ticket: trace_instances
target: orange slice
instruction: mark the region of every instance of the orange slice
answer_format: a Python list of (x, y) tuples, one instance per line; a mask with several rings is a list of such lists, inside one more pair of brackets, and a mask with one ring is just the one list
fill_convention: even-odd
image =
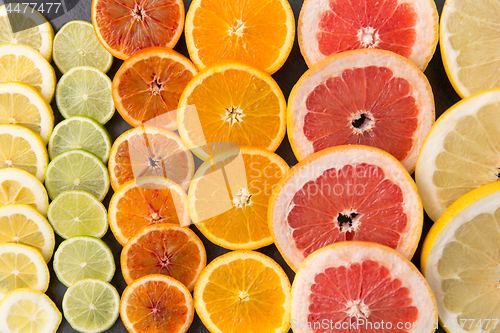
[(269, 204), (269, 218), (271, 231), (276, 244), (284, 258), (293, 270), (297, 270), (304, 259), (320, 248), (333, 243), (345, 241), (366, 241), (379, 243), (397, 250), (410, 259), (417, 248), (422, 231), (423, 219), (423, 207), (414, 181), (399, 162), (388, 154), (374, 147), (353, 145), (331, 148), (315, 154), (296, 165), (291, 171), (288, 177), (283, 179), (276, 187)]
[(389, 51), (377, 50), (357, 50), (332, 56), (319, 63), (305, 73), (297, 83), (290, 94), (287, 119), (289, 140), (296, 156), (300, 161), (313, 153), (333, 146), (349, 144), (362, 144), (376, 147), (388, 152), (400, 160), (411, 174), (414, 170), (418, 154), (425, 138), (435, 120), (435, 111), (434, 100), (430, 84), (424, 74), (409, 60)]
[(298, 25), (298, 40), (301, 51), (309, 67), (330, 55), (356, 49), (382, 49), (394, 52), (411, 60), (423, 71), (433, 57), (438, 41), (439, 17), (435, 2), (431, 0), (390, 0), (386, 1), (366, 0), (347, 1), (343, 0), (305, 0), (301, 10)]
[(295, 277), (292, 288), (291, 323), (295, 333), (336, 332), (353, 332), (366, 333), (373, 332), (432, 333), (437, 329), (438, 324), (437, 320), (438, 312), (434, 296), (426, 280), (414, 265), (399, 253), (389, 248), (375, 243), (363, 242), (344, 242), (325, 247), (315, 252), (303, 262)]
[(274, 152), (283, 140), (286, 130), (286, 102), (280, 87), (269, 74), (240, 62), (223, 62), (204, 69), (188, 84), (180, 99), (177, 117), (180, 136), (189, 148), (199, 157), (206, 161), (209, 157), (208, 142), (213, 155), (215, 149), (213, 143), (222, 142), (228, 142), (243, 146), (256, 146)]
[(130, 1), (122, 0), (92, 0), (92, 21), (96, 35), (103, 46), (114, 56), (120, 59), (125, 60), (139, 50), (147, 47), (162, 46), (173, 48), (179, 39), (183, 29), (185, 14), (183, 0), (164, 0), (160, 2), (153, 0), (134, 0)]
[(272, 259), (258, 252), (244, 251), (234, 251), (219, 257), (212, 261), (203, 271), (195, 287), (194, 295), (195, 307), (198, 315), (210, 332), (227, 333), (233, 332), (246, 333), (262, 333), (266, 332), (281, 333), (288, 332), (290, 325), (290, 283), (287, 276), (281, 267)]
[(212, 242), (227, 249), (255, 249), (272, 244), (273, 240), (268, 225), (267, 214), (269, 199), (273, 188), (288, 171), (288, 166), (282, 158), (261, 148), (243, 147), (230, 149), (215, 156), (212, 163), (207, 161), (199, 168), (189, 189), (188, 202), (190, 215), (197, 228)]
[(189, 214), (187, 208), (187, 197), (183, 189), (168, 179), (160, 177), (143, 177), (128, 182), (118, 189), (113, 195), (110, 201), (108, 212), (108, 216), (110, 227), (115, 237), (121, 245), (125, 245), (131, 237), (138, 233), (141, 229), (151, 224), (160, 223), (169, 223), (180, 224), (187, 227), (190, 223)]
[(153, 274), (143, 277), (135, 281), (130, 286), (126, 287), (122, 295), (120, 306), (120, 316), (125, 326), (130, 333), (160, 332), (165, 333), (186, 333), (192, 322), (194, 315), (194, 310), (192, 297), (188, 289), (181, 283), (169, 276)]
[(190, 57), (199, 69), (203, 68), (222, 60), (239, 60), (246, 61), (272, 74), (282, 67), (291, 52), (295, 36), (295, 22), (293, 12), (287, 0), (254, 0), (250, 1), (228, 0), (193, 0), (186, 17), (186, 42)]
[(112, 85), (112, 95), (116, 108), (125, 121), (135, 127), (145, 123), (152, 123), (173, 131), (177, 128), (175, 111), (178, 106), (179, 99), (185, 87), (198, 71), (189, 59), (171, 49), (164, 47), (151, 47), (137, 52), (124, 62), (114, 77)]
[(110, 179), (113, 190), (117, 191), (120, 186), (130, 180), (141, 177), (150, 176), (156, 176), (165, 177), (178, 184), (187, 188), (194, 173), (194, 162), (192, 154), (184, 145), (181, 140), (176, 134), (165, 129), (141, 126), (130, 130), (118, 137), (112, 146), (108, 166), (110, 174)]
[(194, 285), (206, 263), (206, 252), (203, 244), (196, 234), (188, 228), (177, 225), (164, 223), (147, 226), (142, 229), (132, 237), (122, 250), (121, 257), (121, 265), (123, 276), (127, 284), (131, 284), (135, 280), (141, 277), (152, 274), (161, 274), (170, 276), (182, 283), (191, 291), (194, 289)]

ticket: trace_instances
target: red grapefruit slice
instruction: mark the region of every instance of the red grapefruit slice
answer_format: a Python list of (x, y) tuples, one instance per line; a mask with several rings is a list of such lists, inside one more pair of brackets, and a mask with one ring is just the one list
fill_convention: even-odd
[(301, 51), (309, 67), (330, 55), (356, 49), (383, 49), (394, 52), (411, 60), (423, 71), (434, 55), (438, 40), (439, 17), (434, 0), (358, 0), (354, 1), (338, 0), (306, 0), (301, 10), (298, 25), (298, 38)]
[(279, 250), (292, 269), (297, 270), (303, 260), (316, 250), (333, 243), (345, 241), (367, 241), (379, 243), (397, 250), (408, 258), (412, 257), (417, 247), (421, 235), (423, 220), (423, 209), (414, 181), (399, 162), (387, 153), (369, 146), (338, 146), (313, 155), (296, 165), (291, 171), (275, 188), (271, 197), (268, 214), (271, 232)]
[(328, 246), (316, 252), (305, 260), (295, 277), (292, 288), (292, 316), (291, 325), (295, 333), (343, 332), (382, 332), (415, 333), (434, 332), (437, 327), (437, 306), (433, 295), (425, 279), (413, 264), (397, 252), (379, 244), (366, 242), (345, 242)]
[(435, 107), (431, 87), (425, 75), (412, 63), (406, 59), (391, 52), (379, 50), (357, 50), (332, 56), (307, 71), (297, 83), (290, 94), (287, 118), (288, 134), (292, 148), (297, 158), (301, 160), (315, 152), (337, 145), (358, 144), (373, 146), (389, 152), (399, 160), (411, 174), (414, 170), (418, 154), (425, 138), (435, 120)]
[(147, 47), (162, 46), (173, 48), (179, 39), (183, 30), (185, 15), (183, 0), (164, 0), (160, 1), (152, 0), (93, 0), (92, 7), (92, 21), (96, 35), (103, 46), (114, 56), (120, 59), (125, 60), (139, 50)]

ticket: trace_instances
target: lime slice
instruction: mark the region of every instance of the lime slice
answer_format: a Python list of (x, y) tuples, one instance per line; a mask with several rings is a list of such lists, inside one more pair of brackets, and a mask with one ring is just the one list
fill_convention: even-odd
[(66, 118), (77, 115), (81, 115), (90, 117), (102, 124), (104, 124), (111, 119), (115, 111), (111, 90), (111, 80), (107, 75), (92, 67), (86, 66), (80, 66), (73, 68), (63, 75), (57, 85), (56, 92), (56, 101), (60, 112)]
[(109, 134), (105, 128), (97, 122), (91, 118), (82, 116), (74, 116), (63, 121), (56, 126), (50, 139), (48, 146), (48, 152), (51, 159), (53, 159), (58, 155), (66, 151), (74, 149), (82, 149), (92, 153), (101, 159), (105, 164), (108, 160), (111, 148), (111, 139)]
[(5, 82), (22, 82), (31, 85), (40, 92), (48, 102), (52, 101), (54, 95), (56, 80), (55, 72), (53, 68), (39, 52), (28, 46), (20, 44), (4, 44), (0, 46), (0, 83)]
[(48, 142), (51, 133), (54, 125), (54, 118), (52, 109), (43, 96), (35, 89), (31, 86), (21, 83), (10, 82), (8, 83), (0, 83), (0, 124), (17, 124), (25, 127), (40, 135), (45, 144)]
[(98, 238), (103, 237), (108, 228), (107, 214), (106, 209), (102, 203), (98, 201), (95, 197), (88, 193), (83, 191), (66, 191), (57, 196), (51, 203), (48, 212), (48, 218), (53, 227), (55, 232), (60, 236), (65, 239), (76, 236), (92, 236)]
[(120, 296), (114, 287), (108, 283), (100, 280), (92, 279), (85, 279), (71, 286), (66, 292), (63, 299), (62, 306), (65, 318), (72, 327), (74, 329), (80, 332), (90, 333), (106, 331), (113, 326), (117, 319), (119, 314), (119, 308)]
[(53, 52), (53, 60), (62, 73), (66, 73), (71, 68), (77, 66), (91, 66), (96, 68), (103, 72), (107, 72), (111, 66), (113, 59), (112, 55), (103, 47), (96, 37), (92, 24), (84, 21), (76, 20), (67, 23), (59, 30), (54, 39)]
[(67, 239), (60, 244), (54, 255), (54, 261), (53, 263), (54, 271), (60, 282), (69, 287), (80, 280), (92, 278), (110, 282), (115, 272), (115, 265), (112, 253), (108, 246), (101, 240), (97, 238), (88, 236), (78, 236)]
[(45, 185), (49, 196), (53, 201), (60, 193), (70, 190), (80, 190), (85, 191), (93, 195), (101, 202), (108, 192), (110, 183), (107, 168), (99, 158), (93, 154), (81, 149), (74, 149), (63, 153), (54, 158), (47, 167)]
[(52, 47), (54, 32), (51, 25), (44, 16), (32, 8), (20, 3), (13, 3), (0, 6), (0, 44), (8, 43), (19, 44), (23, 44), (31, 47), (40, 52), (47, 61), (51, 62)]
[(62, 321), (62, 315), (52, 300), (46, 295), (38, 291), (22, 288), (9, 293), (0, 303), (0, 327), (2, 327), (2, 332), (9, 333), (55, 333)]
[(0, 243), (18, 243), (30, 246), (38, 250), (42, 255), (45, 261), (48, 262), (53, 254), (55, 244), (54, 233), (52, 228), (45, 217), (32, 207), (24, 204), (12, 204), (0, 207)]

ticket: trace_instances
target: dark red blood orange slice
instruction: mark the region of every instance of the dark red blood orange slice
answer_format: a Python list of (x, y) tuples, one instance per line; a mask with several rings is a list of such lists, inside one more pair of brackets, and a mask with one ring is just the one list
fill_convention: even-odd
[(183, 0), (164, 0), (160, 1), (152, 0), (93, 0), (92, 7), (92, 22), (97, 36), (102, 45), (115, 57), (124, 60), (132, 56), (135, 52), (144, 48), (159, 46), (173, 48), (179, 39), (183, 29), (185, 14)]
[(399, 253), (389, 248), (375, 243), (363, 242), (344, 242), (325, 247), (308, 257), (299, 268), (292, 287), (292, 327), (295, 333), (343, 332), (380, 332), (415, 333), (434, 332), (437, 326), (437, 308), (434, 297), (425, 279), (413, 264)]
[(408, 258), (412, 257), (417, 247), (421, 234), (423, 219), (423, 209), (415, 184), (410, 176), (399, 162), (387, 153), (373, 147), (357, 145), (331, 148), (315, 154), (295, 166), (289, 175), (278, 184), (270, 199), (269, 216), (271, 231), (276, 244), (281, 253), (292, 269), (296, 270), (305, 258), (318, 249), (337, 242), (350, 241), (362, 241), (375, 242), (396, 249)]
[(417, 157), (424, 140), (434, 122), (435, 112), (432, 90), (427, 79), (419, 69), (406, 59), (391, 52), (378, 50), (357, 50), (330, 57), (305, 73), (295, 86), (291, 93), (288, 106), (288, 133), (292, 148), (299, 161), (313, 153), (336, 145), (359, 144), (373, 146), (386, 151), (398, 159), (411, 174), (414, 170)]
[(424, 70), (434, 53), (438, 40), (438, 14), (434, 0), (358, 0), (354, 1), (344, 0), (305, 0), (300, 14), (298, 28), (299, 44), (303, 55), (309, 67), (330, 55), (356, 49), (382, 49), (394, 52), (409, 59), (417, 65), (420, 69)]

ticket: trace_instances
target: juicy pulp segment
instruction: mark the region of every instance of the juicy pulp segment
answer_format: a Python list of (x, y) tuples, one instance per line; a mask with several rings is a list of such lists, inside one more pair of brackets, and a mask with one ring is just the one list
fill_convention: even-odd
[(11, 167), (22, 169), (36, 176), (38, 172), (38, 159), (36, 154), (33, 150), (33, 148), (28, 140), (20, 136), (15, 136), (8, 133), (2, 133), (0, 136), (0, 142), (2, 143), (0, 146), (0, 169)]
[(34, 61), (28, 57), (23, 55), (8, 54), (0, 57), (0, 82), (22, 82), (30, 85), (40, 92), (42, 91), (41, 85), (43, 84), (43, 77), (41, 71), (37, 67)]
[(40, 134), (41, 129), (40, 125), (41, 121), (41, 117), (40, 112), (36, 106), (32, 104), (27, 96), (19, 93), (7, 93), (0, 93), (0, 124), (16, 124), (28, 128), (34, 132)]
[(0, 185), (0, 205), (6, 205), (16, 203), (21, 204), (25, 204), (30, 205), (36, 209), (37, 200), (36, 196), (31, 189), (22, 185), (21, 183), (15, 180), (4, 180)]

